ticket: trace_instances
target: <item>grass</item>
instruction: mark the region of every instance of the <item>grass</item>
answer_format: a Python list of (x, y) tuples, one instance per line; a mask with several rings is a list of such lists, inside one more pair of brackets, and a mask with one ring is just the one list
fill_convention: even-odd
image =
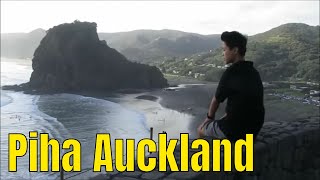
[(284, 94), (286, 95), (300, 97), (304, 97), (305, 95), (305, 93), (299, 91), (293, 90), (289, 88), (280, 88), (278, 89), (274, 89), (273, 92), (276, 93)]
[(320, 115), (319, 108), (318, 106), (308, 104), (304, 104), (301, 102), (294, 100), (284, 100), (277, 97), (266, 95), (265, 97), (265, 101), (264, 103), (266, 111), (266, 119), (278, 121), (285, 121), (289, 122), (294, 120), (297, 119), (306, 119), (309, 117), (318, 116)]
[(164, 74), (164, 76), (168, 81), (169, 85), (187, 84), (203, 83), (207, 83), (209, 82), (199, 80), (194, 78), (184, 76), (168, 74)]

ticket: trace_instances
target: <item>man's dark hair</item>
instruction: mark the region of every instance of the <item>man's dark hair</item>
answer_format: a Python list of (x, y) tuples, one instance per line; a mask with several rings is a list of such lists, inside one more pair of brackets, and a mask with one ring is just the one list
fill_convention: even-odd
[(241, 56), (245, 56), (246, 50), (247, 41), (247, 37), (246, 37), (240, 33), (236, 31), (231, 31), (233, 32), (224, 31), (221, 36), (221, 40), (224, 41), (229, 48), (232, 49), (236, 47), (237, 47), (239, 51), (238, 51)]

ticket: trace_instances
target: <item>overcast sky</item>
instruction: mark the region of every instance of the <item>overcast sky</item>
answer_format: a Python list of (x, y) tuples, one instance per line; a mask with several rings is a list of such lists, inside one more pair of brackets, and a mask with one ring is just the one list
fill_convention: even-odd
[(219, 1), (177, 1), (173, 2), (167, 1), (121, 1), (117, 2), (107, 1), (71, 1), (67, 2), (55, 1), (35, 1), (31, 2), (17, 1), (12, 2), (8, 1), (1, 1), (1, 33), (16, 32), (29, 32), (37, 28), (48, 29), (61, 23), (72, 22), (77, 19), (81, 21), (85, 21), (96, 22), (98, 26), (98, 32), (118, 32), (129, 31), (139, 29), (152, 29), (156, 30), (165, 29), (172, 29), (203, 34), (219, 34), (224, 31), (236, 30), (249, 35), (260, 33), (285, 23), (305, 23), (311, 25), (319, 25), (319, 1), (260, 1), (256, 2), (244, 1), (229, 1), (225, 2)]

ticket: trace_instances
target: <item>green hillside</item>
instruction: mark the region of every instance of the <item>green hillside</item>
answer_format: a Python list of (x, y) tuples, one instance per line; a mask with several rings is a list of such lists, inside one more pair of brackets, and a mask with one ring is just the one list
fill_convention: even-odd
[[(248, 45), (247, 49), (246, 60), (253, 61), (255, 66), (259, 71), (263, 80), (266, 81), (291, 80), (314, 81), (318, 81), (320, 77), (319, 74), (319, 26), (311, 26), (304, 24), (297, 24), (292, 23), (279, 26), (266, 32), (249, 37)], [(156, 65), (165, 73), (196, 77), (203, 80), (216, 81), (224, 70), (223, 57), (221, 47), (210, 52), (199, 53), (189, 56), (177, 58), (161, 59), (156, 60), (152, 63)]]
[(220, 44), (220, 35), (204, 35), (173, 30), (166, 30), (137, 30), (128, 32), (110, 33), (99, 33), (99, 38), (107, 41), (108, 45), (116, 49), (126, 56), (130, 60), (143, 63), (149, 63), (158, 58), (166, 56), (167, 57), (192, 55), (192, 54), (210, 50), (210, 49), (217, 48)]

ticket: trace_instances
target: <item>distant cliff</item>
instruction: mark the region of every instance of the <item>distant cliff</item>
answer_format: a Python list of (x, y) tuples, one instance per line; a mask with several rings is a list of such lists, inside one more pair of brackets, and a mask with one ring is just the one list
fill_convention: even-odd
[(167, 87), (167, 81), (156, 67), (130, 62), (121, 54), (114, 49), (108, 47), (105, 41), (100, 41), (97, 34), (96, 23), (82, 22), (76, 21), (73, 23), (67, 23), (56, 26), (48, 30), (46, 36), (41, 40), (40, 44), (36, 50), (32, 62), (33, 71), (29, 82), (25, 85), (31, 89), (55, 91), (89, 91), (112, 90), (130, 88), (141, 88), (145, 89)]
[(42, 38), (45, 36), (46, 32), (44, 29), (36, 29), (28, 33), (1, 33), (1, 57), (14, 58), (24, 59), (29, 58), (31, 59), (35, 50), (39, 45)]

